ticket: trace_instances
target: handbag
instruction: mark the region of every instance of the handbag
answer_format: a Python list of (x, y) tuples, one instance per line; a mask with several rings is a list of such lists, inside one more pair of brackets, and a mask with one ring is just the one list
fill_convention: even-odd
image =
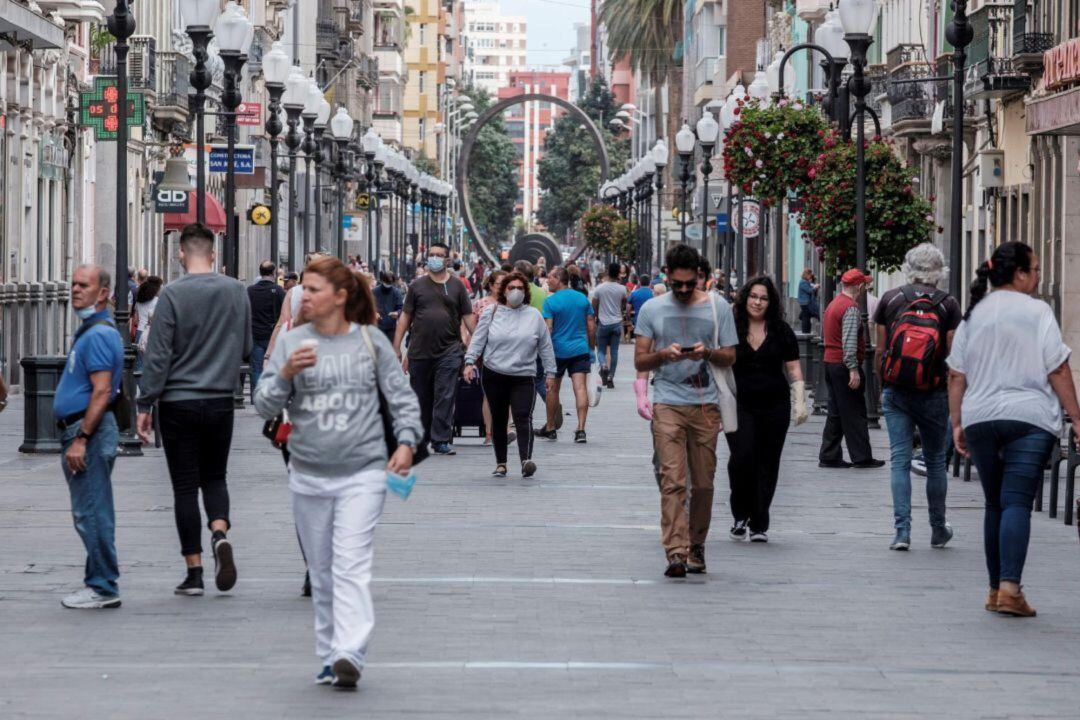
[[(393, 427), (393, 417), (387, 400), (378, 381), (378, 356), (369, 334), (368, 326), (360, 325), (361, 334), (373, 362), (379, 405), (379, 411), (382, 421), (388, 458), (393, 456), (399, 446)], [(421, 443), (414, 448), (412, 466), (416, 466), (428, 458), (429, 452), (426, 444)]]
[(288, 412), (284, 410), (281, 413), (266, 422), (263, 427), (262, 434), (269, 439), (274, 447), (280, 450), (286, 449), (292, 429), (292, 425), (288, 418)]
[[(708, 363), (718, 390), (719, 397), (718, 408), (720, 412), (724, 432), (728, 434), (735, 433), (738, 428), (737, 395), (737, 389), (733, 370), (729, 367), (720, 367), (710, 362)], [(714, 324), (713, 348), (719, 347), (719, 321), (716, 300), (710, 297), (709, 301), (712, 309)]]

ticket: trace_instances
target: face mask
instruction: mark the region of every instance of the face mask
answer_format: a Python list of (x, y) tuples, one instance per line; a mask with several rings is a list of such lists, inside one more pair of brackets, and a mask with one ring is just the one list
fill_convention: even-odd
[(515, 308), (519, 307), (523, 304), (525, 295), (523, 290), (517, 289), (512, 289), (507, 294), (507, 302), (510, 307)]
[(430, 272), (437, 273), (442, 271), (445, 267), (445, 258), (437, 256), (430, 256), (427, 261), (427, 268)]
[(87, 307), (75, 310), (77, 316), (82, 320), (86, 320), (96, 313), (96, 308), (92, 305)]

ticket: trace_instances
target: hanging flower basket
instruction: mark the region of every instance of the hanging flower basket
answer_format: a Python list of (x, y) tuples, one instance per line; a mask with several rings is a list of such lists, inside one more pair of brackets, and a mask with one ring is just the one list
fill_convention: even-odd
[[(931, 239), (934, 229), (931, 203), (916, 192), (917, 177), (911, 168), (904, 165), (888, 142), (874, 141), (865, 145), (867, 259), (870, 265), (882, 271), (893, 271), (900, 266), (907, 251), (916, 245)], [(810, 181), (801, 194), (804, 206), (798, 216), (799, 224), (832, 270), (837, 271), (853, 266), (856, 259), (856, 195), (855, 144), (840, 141), (834, 133), (826, 138), (825, 147), (808, 172)]]
[(778, 206), (790, 191), (800, 193), (809, 181), (808, 172), (823, 149), (829, 128), (817, 108), (809, 107), (798, 101), (781, 100), (778, 104), (762, 107), (754, 101), (742, 103), (736, 110), (737, 119), (725, 133), (723, 161), (725, 177), (745, 195), (755, 197), (765, 206)]
[(582, 235), (586, 245), (598, 252), (605, 253), (610, 253), (615, 245), (616, 224), (623, 221), (618, 212), (608, 204), (597, 204), (590, 207), (583, 215), (581, 221)]

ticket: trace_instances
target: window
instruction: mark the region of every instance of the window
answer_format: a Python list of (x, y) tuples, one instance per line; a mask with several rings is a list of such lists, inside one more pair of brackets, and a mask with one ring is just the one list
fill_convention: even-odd
[(420, 45), (426, 44), (426, 38), (425, 40), (426, 32), (426, 23), (419, 23), (419, 41)]
[(418, 89), (420, 94), (423, 94), (425, 92), (426, 78), (426, 71), (420, 71), (418, 74)]
[(418, 119), (418, 134), (419, 142), (423, 143), (426, 138), (426, 119), (422, 117)]

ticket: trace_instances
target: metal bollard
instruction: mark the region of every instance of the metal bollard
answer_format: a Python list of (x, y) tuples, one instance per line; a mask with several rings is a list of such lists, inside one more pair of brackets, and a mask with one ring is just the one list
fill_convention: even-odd
[(18, 451), (25, 453), (52, 454), (61, 452), (60, 434), (52, 408), (56, 389), (67, 360), (66, 356), (33, 356), (20, 359), (20, 364), (23, 371), (22, 383), (24, 398), (24, 440)]
[(817, 364), (817, 374), (814, 395), (814, 402), (813, 413), (820, 416), (828, 414), (829, 393), (824, 364), (824, 342), (822, 338), (815, 338), (815, 344), (816, 348), (815, 357)]

